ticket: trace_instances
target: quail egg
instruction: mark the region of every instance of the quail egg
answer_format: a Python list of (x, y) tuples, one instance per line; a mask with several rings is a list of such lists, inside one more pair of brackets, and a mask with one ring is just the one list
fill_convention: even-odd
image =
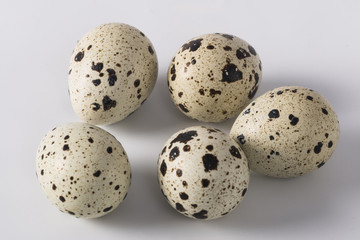
[(120, 143), (110, 134), (104, 130), (95, 126), (85, 123), (69, 123), (57, 127), (48, 132), (42, 140), (37, 151), (36, 162), (36, 173), (41, 186), (50, 202), (56, 205), (59, 210), (79, 218), (93, 218), (100, 217), (114, 210), (123, 200), (126, 196), (130, 184), (131, 172), (129, 161), (124, 149)]
[(122, 120), (139, 108), (150, 94), (156, 82), (158, 67), (157, 57), (153, 46), (148, 38), (139, 30), (129, 25), (117, 23), (112, 23), (99, 26), (87, 33), (78, 43), (71, 57), (68, 76), (68, 83), (70, 99), (74, 110), (81, 119), (92, 124), (110, 124)]
[(339, 138), (340, 129), (338, 119), (334, 110), (328, 101), (317, 92), (307, 88), (295, 86), (279, 87), (268, 92), (259, 97), (247, 106), (243, 112), (239, 115), (232, 127), (230, 135), (233, 139), (237, 141), (248, 158), (250, 170), (270, 176), (283, 178), (299, 176), (310, 172), (323, 166), (331, 156), (335, 149)]
[(180, 110), (189, 117), (204, 122), (220, 122), (233, 117), (239, 113), (250, 101), (255, 96), (261, 80), (262, 74), (262, 64), (258, 54), (250, 44), (243, 40), (233, 35), (216, 33), (218, 34), (206, 34), (192, 39), (183, 45), (178, 51), (170, 64), (168, 71), (168, 87), (173, 101)]
[(184, 215), (196, 219), (205, 219), (209, 220), (221, 217), (227, 214), (236, 208), (242, 200), (247, 190), (249, 181), (249, 173), (248, 164), (244, 153), (228, 135), (216, 129), (197, 126), (184, 129), (176, 133), (167, 140), (158, 160), (158, 178), (162, 193), (168, 201), (171, 206)]

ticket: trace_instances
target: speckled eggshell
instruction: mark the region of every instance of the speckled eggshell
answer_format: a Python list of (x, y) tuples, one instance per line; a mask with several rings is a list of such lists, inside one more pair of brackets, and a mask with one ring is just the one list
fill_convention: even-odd
[(148, 38), (139, 30), (129, 25), (117, 23), (112, 23), (99, 26), (87, 33), (78, 43), (71, 57), (69, 69), (68, 83), (71, 102), (74, 110), (81, 119), (89, 123), (96, 124), (110, 124), (122, 120), (139, 108), (150, 94), (155, 84), (158, 70), (158, 64), (156, 54), (153, 46)]
[(275, 89), (264, 94), (248, 105), (236, 120), (231, 130), (230, 136), (239, 143), (246, 155), (249, 162), (249, 166), (251, 170), (270, 176), (283, 178), (300, 176), (323, 166), (331, 156), (337, 144), (339, 137), (339, 124), (337, 116), (335, 112), (327, 100), (317, 92), (307, 88), (295, 86), (288, 86)]
[(168, 139), (159, 157), (158, 164), (158, 178), (162, 193), (173, 208), (179, 212), (191, 218), (208, 220), (218, 218), (225, 215), (235, 209), (242, 200), (247, 190), (249, 181), (249, 171), (247, 161), (245, 155), (235, 142), (226, 134), (216, 129), (196, 126), (184, 129), (176, 133)]
[(100, 217), (114, 210), (126, 196), (130, 184), (131, 174), (130, 165), (126, 154), (121, 144), (110, 134), (104, 130), (95, 126), (85, 123), (69, 123), (57, 127), (48, 132), (42, 140), (37, 151), (36, 162), (36, 173), (41, 186), (49, 200), (58, 207), (60, 211), (82, 218), (93, 218)]
[(172, 61), (168, 70), (168, 85), (171, 96), (176, 105), (183, 113), (192, 118), (205, 122), (220, 122), (233, 117), (239, 113), (249, 102), (255, 95), (262, 77), (262, 70), (261, 61), (255, 49), (245, 41), (235, 36), (224, 34), (207, 34), (192, 39), (183, 45), (178, 51)]

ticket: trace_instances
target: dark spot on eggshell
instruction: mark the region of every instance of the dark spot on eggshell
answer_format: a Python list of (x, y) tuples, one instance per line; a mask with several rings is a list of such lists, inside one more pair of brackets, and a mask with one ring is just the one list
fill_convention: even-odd
[(318, 154), (321, 152), (321, 147), (322, 149), (323, 143), (322, 142), (318, 142), (318, 144), (314, 147), (314, 151), (317, 155)]
[(189, 196), (184, 192), (180, 192), (182, 193), (179, 193), (180, 198), (183, 200), (188, 200)]
[(177, 146), (173, 148), (170, 152), (169, 157), (169, 161), (174, 161), (180, 154), (179, 148)]
[(198, 136), (197, 131), (191, 130), (193, 131), (190, 131), (178, 134), (178, 136), (174, 139), (172, 140), (170, 144), (169, 149), (172, 147), (172, 144), (177, 142), (186, 144), (193, 139)]
[(175, 65), (173, 64), (170, 70), (170, 74), (175, 74), (176, 72)]
[(99, 62), (95, 64), (93, 61), (92, 64), (91, 69), (100, 73), (103, 68), (103, 63)]
[(222, 48), (226, 51), (231, 51), (233, 49), (229, 46), (226, 46)]
[(101, 80), (99, 79), (94, 79), (96, 80), (92, 80), (92, 83), (95, 85), (93, 86), (97, 86), (101, 84)]
[(207, 150), (212, 151), (213, 149), (213, 145), (207, 145), (206, 148)]
[(162, 156), (166, 151), (166, 146), (165, 145), (162, 151), (161, 154)]
[(254, 48), (250, 45), (248, 45), (248, 48), (251, 54), (255, 56), (257, 55), (257, 54)]
[(150, 46), (148, 46), (148, 50), (152, 56), (154, 53), (154, 51), (152, 47)]
[(215, 48), (213, 45), (209, 45), (208, 44), (207, 49), (211, 50)]
[(79, 62), (83, 59), (84, 55), (84, 51), (79, 51), (81, 52), (78, 52), (74, 58), (75, 61), (78, 62)]
[(108, 153), (111, 154), (113, 150), (112, 151), (112, 147), (108, 147), (107, 150)]
[(184, 112), (189, 112), (189, 110), (182, 104), (180, 104), (178, 105), (180, 109)]
[(278, 110), (276, 109), (271, 110), (268, 114), (269, 118), (279, 118), (280, 115)]
[(274, 136), (270, 135), (269, 138), (270, 140), (274, 140)]
[(200, 95), (204, 95), (205, 93), (204, 94), (204, 89), (199, 89), (199, 91)]
[(41, 175), (44, 175), (44, 171), (43, 168), (40, 172)]
[(191, 49), (188, 51), (192, 52), (196, 51), (201, 45), (201, 41), (204, 39), (200, 38), (199, 39), (193, 40), (187, 43), (182, 46), (182, 52), (186, 50)]
[(116, 191), (119, 190), (120, 186), (118, 185), (117, 184), (114, 188)]
[(160, 167), (160, 171), (163, 176), (165, 176), (167, 170), (167, 166), (164, 160), (163, 160)]
[(185, 145), (183, 148), (184, 153), (185, 152), (189, 152), (191, 149), (190, 145)]
[(236, 55), (239, 60), (252, 56), (245, 50), (246, 49), (241, 48), (239, 48), (238, 50), (237, 48)]
[(180, 203), (176, 203), (175, 206), (176, 204), (176, 208), (179, 212), (183, 212), (186, 211), (182, 204)]
[(117, 80), (117, 78), (116, 73), (114, 69), (108, 68), (110, 69), (105, 70), (107, 71), (109, 76), (108, 75), (108, 80), (109, 86), (114, 86), (114, 85)]
[(241, 159), (241, 155), (239, 151), (235, 146), (231, 146), (229, 150), (232, 156), (233, 156), (237, 158)]
[(101, 175), (101, 171), (99, 170), (97, 170), (97, 171), (93, 173), (94, 178), (95, 177), (99, 177)]
[(68, 151), (69, 149), (69, 145), (67, 144), (66, 143), (63, 147), (64, 152), (65, 151)]
[(102, 99), (104, 111), (110, 110), (111, 108), (116, 107), (116, 101), (111, 99), (110, 97), (106, 96), (104, 96), (103, 101)]
[(241, 135), (237, 136), (238, 141), (242, 144), (245, 144), (246, 142), (245, 138), (243, 134), (239, 134)]
[(202, 179), (201, 181), (203, 189), (204, 188), (205, 188), (209, 186), (210, 182), (208, 179)]
[(247, 188), (244, 188), (242, 192), (242, 197), (244, 197), (247, 191)]
[(221, 91), (220, 90), (210, 89), (210, 95), (213, 99), (217, 94), (220, 95), (221, 95)]
[(208, 211), (204, 210), (200, 210), (202, 211), (193, 214), (192, 216), (198, 219), (207, 219), (208, 217), (207, 215)]
[(324, 108), (321, 108), (323, 114), (328, 115), (328, 111)]
[(232, 40), (233, 40), (234, 36), (227, 34), (219, 34), (222, 36), (227, 39)]
[(229, 63), (223, 67), (222, 72), (222, 80), (220, 81), (230, 83), (235, 82), (242, 79), (243, 78), (243, 74), (242, 73), (235, 64)]
[(328, 144), (328, 148), (331, 148), (333, 146), (333, 142), (331, 141), (329, 141)]
[(296, 117), (292, 114), (289, 115), (289, 120), (291, 120), (290, 124), (293, 126), (294, 126), (299, 122), (299, 118)]
[(251, 89), (248, 95), (248, 98), (251, 99), (254, 97), (258, 89), (258, 88), (257, 84), (255, 87)]
[(325, 163), (323, 160), (322, 162), (317, 165), (318, 168), (322, 167)]
[(71, 211), (67, 210), (66, 211), (71, 215), (75, 215), (75, 213)]
[(109, 207), (108, 207), (104, 209), (103, 208), (103, 212), (107, 212), (111, 210), (113, 207), (111, 206)]
[(53, 191), (54, 190), (58, 189), (57, 188), (57, 187), (54, 183), (52, 186)]
[(306, 99), (312, 101), (313, 99), (313, 97), (309, 96), (305, 97), (308, 98)]
[(61, 202), (65, 202), (65, 198), (62, 196), (60, 196), (59, 199)]
[(138, 79), (137, 78), (134, 82), (134, 87), (138, 87), (140, 84), (140, 80)]
[(283, 91), (279, 90), (277, 93), (277, 95), (279, 95), (283, 94)]
[(203, 163), (205, 171), (206, 172), (210, 172), (212, 170), (217, 170), (217, 168), (219, 161), (215, 155), (211, 154), (205, 154), (202, 158)]
[(94, 142), (92, 138), (90, 138), (92, 137), (88, 138), (88, 140), (91, 144), (92, 143)]
[(248, 109), (244, 111), (242, 115), (245, 115), (250, 113), (250, 108), (248, 108)]
[(181, 169), (177, 169), (176, 174), (179, 178), (180, 177), (182, 176), (182, 170)]
[(87, 50), (90, 50), (92, 47), (92, 45), (89, 45), (87, 48)]
[(100, 104), (96, 103), (92, 103), (91, 105), (91, 109), (95, 111), (99, 110), (100, 108)]

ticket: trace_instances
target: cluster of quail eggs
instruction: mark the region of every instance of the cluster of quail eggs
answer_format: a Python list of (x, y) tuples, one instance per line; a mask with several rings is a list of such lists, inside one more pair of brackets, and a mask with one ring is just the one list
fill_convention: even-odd
[[(236, 209), (247, 192), (251, 170), (269, 176), (283, 178), (301, 176), (323, 166), (333, 153), (339, 138), (339, 124), (336, 113), (328, 101), (317, 92), (301, 86), (286, 86), (272, 90), (253, 100), (262, 79), (262, 62), (254, 47), (238, 37), (227, 34), (216, 33), (198, 36), (183, 44), (172, 59), (168, 71), (168, 88), (173, 101), (180, 111), (189, 117), (202, 122), (220, 122), (238, 116), (230, 131), (230, 135), (212, 127), (196, 126), (178, 131), (168, 139), (159, 155), (157, 173), (161, 192), (172, 207), (182, 214), (191, 218), (208, 220), (221, 217)], [(131, 182), (131, 168), (126, 152), (114, 136), (93, 124), (109, 124), (122, 120), (138, 109), (150, 94), (157, 79), (158, 65), (155, 49), (148, 38), (140, 30), (125, 24), (112, 23), (102, 25), (88, 32), (78, 43), (71, 57), (68, 80), (69, 94), (74, 111), (85, 123), (72, 123), (60, 125), (48, 132), (42, 140), (37, 151), (36, 164), (38, 180), (49, 200), (62, 211), (77, 217), (93, 218), (102, 216), (114, 210), (126, 196)]]

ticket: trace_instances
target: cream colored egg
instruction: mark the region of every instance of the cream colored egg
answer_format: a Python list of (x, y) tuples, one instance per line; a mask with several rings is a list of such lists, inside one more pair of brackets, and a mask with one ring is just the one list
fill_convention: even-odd
[(95, 28), (86, 34), (78, 43), (71, 57), (69, 69), (68, 83), (71, 102), (74, 110), (81, 119), (89, 123), (96, 124), (110, 124), (122, 120), (139, 108), (151, 93), (156, 81), (158, 69), (158, 64), (156, 54), (153, 46), (148, 38), (139, 30), (129, 25), (117, 23), (105, 24)]
[(69, 123), (57, 127), (48, 132), (42, 140), (37, 151), (36, 162), (36, 171), (39, 182), (47, 197), (61, 211), (82, 218), (93, 218), (100, 217), (114, 210), (123, 200), (126, 196), (130, 185), (131, 175), (130, 165), (125, 151), (120, 143), (110, 134), (104, 130), (95, 126), (85, 123)]
[(259, 97), (247, 106), (243, 112), (237, 118), (231, 130), (230, 136), (239, 143), (246, 155), (249, 162), (249, 166), (251, 170), (270, 176), (283, 178), (299, 176), (310, 172), (323, 166), (331, 156), (335, 149), (339, 138), (340, 130), (338, 119), (334, 110), (328, 101), (318, 93), (308, 88), (292, 86), (278, 88), (268, 92)]
[(162, 192), (171, 206), (181, 213), (191, 218), (208, 220), (222, 217), (236, 208), (242, 200), (247, 190), (249, 181), (249, 171), (247, 161), (245, 155), (235, 142), (226, 134), (217, 129), (202, 127), (190, 127), (176, 133), (168, 139), (159, 157), (158, 164), (158, 178)]
[(262, 68), (261, 61), (258, 54), (253, 47), (243, 40), (235, 36), (224, 34), (207, 34), (192, 39), (183, 45), (178, 51), (170, 64), (168, 72), (168, 84), (170, 93), (173, 100), (176, 105), (183, 113), (192, 118), (205, 122), (220, 122), (233, 117), (239, 113), (249, 102), (255, 95), (261, 81), (262, 75)]

